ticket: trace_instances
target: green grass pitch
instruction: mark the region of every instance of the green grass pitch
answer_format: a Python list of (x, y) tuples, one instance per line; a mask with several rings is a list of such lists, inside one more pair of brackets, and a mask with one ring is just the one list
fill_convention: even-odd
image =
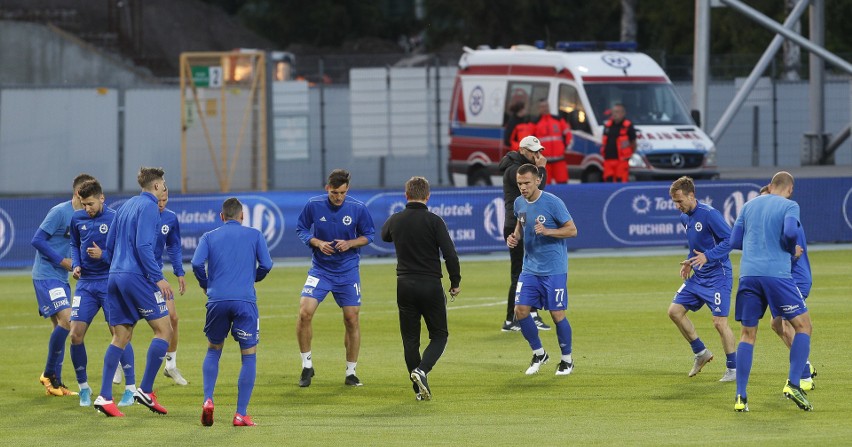
[[(717, 382), (724, 371), (724, 356), (708, 310), (689, 314), (703, 340), (717, 357), (697, 377), (687, 378), (693, 353), (665, 313), (679, 282), (677, 263), (681, 256), (575, 258), (570, 260), (568, 316), (572, 325), (576, 369), (571, 376), (554, 377), (559, 351), (554, 330), (540, 333), (552, 360), (535, 377), (523, 375), (532, 353), (520, 333), (501, 333), (508, 279), (508, 260), (462, 260), (462, 294), (449, 307), (450, 340), (446, 352), (429, 378), (435, 400), (416, 403), (405, 369), (396, 313), (394, 264), (366, 262), (362, 267), (362, 344), (358, 373), (365, 385), (356, 389), (343, 386), (345, 364), (341, 312), (331, 300), (319, 307), (314, 323), (313, 357), (317, 375), (308, 389), (296, 386), (301, 366), (295, 336), (298, 297), (308, 268), (277, 266), (258, 287), (261, 328), (257, 380), (249, 411), (259, 426), (254, 428), (232, 428), (239, 360), (238, 345), (227, 340), (217, 387), (215, 425), (205, 429), (199, 422), (202, 401), (201, 366), (207, 343), (202, 331), (205, 300), (193, 277), (187, 279), (189, 291), (176, 302), (181, 318), (178, 365), (191, 384), (181, 388), (160, 374), (154, 384), (170, 414), (160, 417), (137, 405), (125, 409), (126, 418), (109, 419), (90, 408), (80, 408), (76, 398), (46, 397), (37, 379), (43, 365), (50, 324), (37, 316), (31, 281), (26, 272), (0, 277), (0, 445), (30, 446), (109, 445), (388, 445), (679, 445), (766, 444), (792, 441), (812, 445), (847, 444), (852, 438), (852, 359), (850, 345), (852, 250), (811, 251), (815, 283), (809, 302), (814, 328), (811, 358), (818, 371), (817, 388), (808, 394), (816, 410), (806, 414), (780, 394), (788, 369), (788, 351), (764, 318), (759, 333), (749, 391), (750, 414), (733, 412), (735, 384)], [(108, 333), (100, 314), (87, 335), (90, 382), (97, 392)], [(143, 322), (135, 331), (137, 376), (140, 380), (151, 331)], [(63, 381), (76, 390), (71, 358), (66, 354)], [(740, 325), (729, 319), (738, 337)], [(739, 254), (732, 260), (738, 273)]]

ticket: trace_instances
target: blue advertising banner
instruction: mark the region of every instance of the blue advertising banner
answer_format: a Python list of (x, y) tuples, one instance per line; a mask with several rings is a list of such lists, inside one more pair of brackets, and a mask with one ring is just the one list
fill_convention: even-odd
[[(622, 184), (579, 184), (548, 186), (547, 190), (564, 200), (578, 227), (578, 237), (569, 240), (569, 249), (670, 246), (685, 246), (685, 235), (679, 223), (679, 213), (668, 195), (669, 182), (645, 182)], [(502, 235), (504, 212), (501, 187), (434, 189), (428, 204), (430, 210), (444, 219), (460, 253), (483, 253), (507, 250)], [(796, 182), (793, 198), (801, 205), (801, 217), (809, 242), (852, 242), (852, 177), (827, 179), (801, 179)], [(278, 192), (233, 194), (244, 203), (244, 224), (259, 229), (266, 236), (272, 256), (278, 258), (310, 257), (311, 251), (296, 237), (294, 225), (306, 201), (324, 191)], [(0, 268), (24, 268), (32, 265), (35, 252), (29, 242), (49, 209), (69, 197), (0, 200)], [(177, 214), (180, 223), (184, 260), (191, 258), (201, 234), (220, 226), (219, 214), (222, 201), (231, 195), (173, 195), (167, 207)], [(744, 203), (757, 195), (763, 181), (708, 181), (697, 183), (697, 195), (700, 201), (710, 204), (721, 212), (729, 224), (733, 223)], [(393, 254), (393, 246), (380, 241), (379, 232), (387, 217), (405, 207), (403, 191), (352, 191), (349, 195), (365, 203), (374, 219), (377, 235), (375, 243), (363, 248), (361, 254), (384, 256)], [(107, 197), (107, 206), (118, 208), (128, 197)]]

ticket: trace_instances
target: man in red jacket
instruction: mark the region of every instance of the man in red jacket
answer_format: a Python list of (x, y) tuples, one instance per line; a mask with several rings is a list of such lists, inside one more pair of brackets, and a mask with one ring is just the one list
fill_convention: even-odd
[(536, 125), (534, 134), (538, 137), (544, 149), (542, 153), (547, 158), (547, 177), (550, 183), (566, 183), (568, 180), (567, 164), (565, 158), (566, 149), (570, 146), (572, 135), (570, 127), (562, 118), (556, 117), (550, 114), (549, 104), (546, 99), (540, 101), (538, 107), (540, 117)]
[(617, 103), (611, 108), (611, 119), (606, 121), (602, 138), (601, 153), (604, 159), (604, 167), (603, 178), (604, 182), (627, 182), (629, 174), (629, 160), (636, 148), (636, 131), (630, 120), (625, 118), (626, 112), (623, 104)]

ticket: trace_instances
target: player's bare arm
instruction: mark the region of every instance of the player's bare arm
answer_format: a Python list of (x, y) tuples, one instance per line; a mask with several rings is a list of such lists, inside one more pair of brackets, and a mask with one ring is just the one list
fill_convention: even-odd
[(337, 239), (333, 241), (333, 245), (336, 250), (340, 252), (344, 252), (350, 249), (355, 248), (361, 247), (367, 245), (370, 241), (364, 236), (359, 236), (358, 238), (351, 240), (345, 240)]
[(536, 234), (546, 236), (557, 238), (571, 238), (577, 236), (577, 229), (572, 219), (561, 226), (561, 227), (554, 229), (547, 228), (540, 222), (536, 224), (535, 229)]

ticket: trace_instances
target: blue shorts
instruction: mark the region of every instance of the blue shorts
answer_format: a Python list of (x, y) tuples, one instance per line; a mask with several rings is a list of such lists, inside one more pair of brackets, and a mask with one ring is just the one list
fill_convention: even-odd
[(72, 310), (71, 321), (81, 321), (90, 325), (98, 311), (104, 307), (104, 318), (108, 323), (108, 318), (105, 305), (107, 293), (108, 283), (107, 279), (99, 280), (85, 280), (78, 281), (72, 303)]
[(744, 327), (755, 327), (763, 316), (768, 306), (773, 317), (780, 317), (789, 320), (808, 311), (805, 302), (792, 278), (750, 276), (740, 278), (736, 301), (736, 320), (741, 322)]
[(158, 287), (141, 275), (132, 273), (110, 273), (108, 283), (108, 295), (106, 300), (107, 318), (110, 327), (121, 324), (128, 325), (133, 325), (143, 318), (149, 321), (155, 320), (168, 315), (167, 305)]
[(316, 271), (310, 272), (303, 287), (301, 296), (313, 298), (321, 303), (330, 291), (339, 307), (350, 306), (361, 306), (361, 291), (359, 271), (354, 269), (354, 271), (339, 275)]
[(241, 349), (247, 349), (257, 345), (259, 341), (259, 318), (256, 303), (245, 301), (234, 301), (216, 301), (208, 302), (206, 306), (207, 310), (204, 331), (210, 343), (219, 345), (223, 343), (229, 332), (240, 345)]
[(716, 280), (710, 282), (711, 286), (704, 286), (688, 280), (679, 288), (674, 297), (672, 303), (681, 305), (688, 310), (693, 311), (698, 311), (705, 303), (710, 310), (713, 316), (721, 317), (725, 317), (729, 316), (732, 286), (732, 279), (729, 277), (720, 277)]
[(39, 315), (45, 318), (48, 318), (62, 310), (70, 308), (71, 306), (70, 298), (71, 294), (69, 283), (54, 279), (49, 279), (45, 280), (33, 280), (35, 292), (39, 309)]
[(567, 274), (540, 276), (522, 272), (518, 280), (515, 297), (515, 304), (528, 306), (551, 311), (567, 310), (568, 297), (567, 290)]

